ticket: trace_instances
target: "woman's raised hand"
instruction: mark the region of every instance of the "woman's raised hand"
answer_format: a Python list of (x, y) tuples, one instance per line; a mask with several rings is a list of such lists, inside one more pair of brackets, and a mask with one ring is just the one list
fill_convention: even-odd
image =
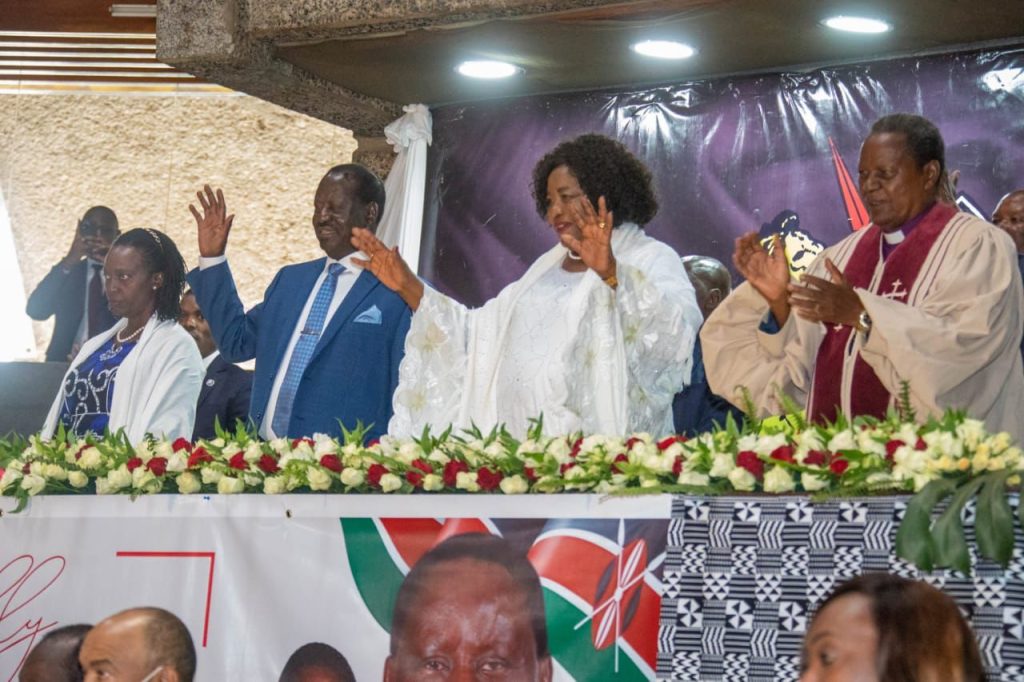
[(369, 270), (386, 286), (400, 295), (413, 311), (417, 309), (423, 294), (423, 285), (400, 255), (397, 247), (387, 248), (371, 231), (364, 228), (353, 228), (351, 242), (353, 246), (366, 255), (368, 259), (353, 258), (353, 261), (364, 268)]
[(578, 239), (567, 233), (563, 233), (561, 237), (562, 244), (581, 257), (584, 264), (594, 271), (604, 280), (616, 275), (616, 263), (611, 246), (611, 237), (613, 226), (613, 213), (608, 211), (604, 197), (599, 197), (598, 206), (596, 211), (587, 197), (583, 196), (579, 203), (571, 205), (571, 215), (582, 236)]

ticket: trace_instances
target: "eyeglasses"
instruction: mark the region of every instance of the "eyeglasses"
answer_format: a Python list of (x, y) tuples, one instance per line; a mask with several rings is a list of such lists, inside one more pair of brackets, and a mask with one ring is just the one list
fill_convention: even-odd
[(154, 679), (157, 674), (166, 666), (160, 665), (150, 673), (143, 678), (140, 682), (149, 682)]

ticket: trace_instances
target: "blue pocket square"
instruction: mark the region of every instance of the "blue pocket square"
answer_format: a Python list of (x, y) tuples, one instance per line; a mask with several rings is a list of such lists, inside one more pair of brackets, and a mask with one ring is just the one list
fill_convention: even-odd
[(380, 310), (375, 304), (369, 308), (358, 314), (354, 319), (354, 323), (362, 323), (379, 325), (382, 324), (382, 315)]

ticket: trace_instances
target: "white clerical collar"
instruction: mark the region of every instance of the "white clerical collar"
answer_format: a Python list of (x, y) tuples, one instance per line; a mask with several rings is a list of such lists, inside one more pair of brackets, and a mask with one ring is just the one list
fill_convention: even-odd
[(883, 237), (886, 243), (893, 246), (897, 245), (905, 239), (905, 236), (902, 230), (897, 229), (897, 230), (890, 232), (883, 232)]

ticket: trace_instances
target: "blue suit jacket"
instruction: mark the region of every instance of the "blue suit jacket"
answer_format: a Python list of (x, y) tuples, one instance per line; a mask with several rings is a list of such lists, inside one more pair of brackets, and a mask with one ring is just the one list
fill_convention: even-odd
[[(392, 396), (398, 382), (398, 371), (412, 314), (402, 299), (364, 269), (328, 323), (301, 380), (294, 402), (287, 436), (294, 438), (320, 433), (341, 437), (339, 421), (350, 430), (359, 422), (371, 427), (367, 437), (373, 439), (385, 433), (392, 413)], [(326, 263), (325, 257), (311, 262), (286, 266), (279, 271), (265, 292), (264, 301), (245, 313), (227, 263), (188, 273), (188, 282), (209, 325), (223, 357), (231, 363), (256, 358), (250, 417), (258, 428), (266, 416), (272, 385), (305, 303)], [(379, 314), (365, 314), (375, 307)]]
[(234, 431), (238, 418), (246, 422), (249, 412), (253, 377), (251, 373), (224, 360), (223, 355), (218, 355), (211, 363), (206, 373), (198, 399), (195, 424), (192, 439), (196, 440), (201, 438), (210, 439), (216, 437), (214, 425), (217, 420), (223, 429)]

